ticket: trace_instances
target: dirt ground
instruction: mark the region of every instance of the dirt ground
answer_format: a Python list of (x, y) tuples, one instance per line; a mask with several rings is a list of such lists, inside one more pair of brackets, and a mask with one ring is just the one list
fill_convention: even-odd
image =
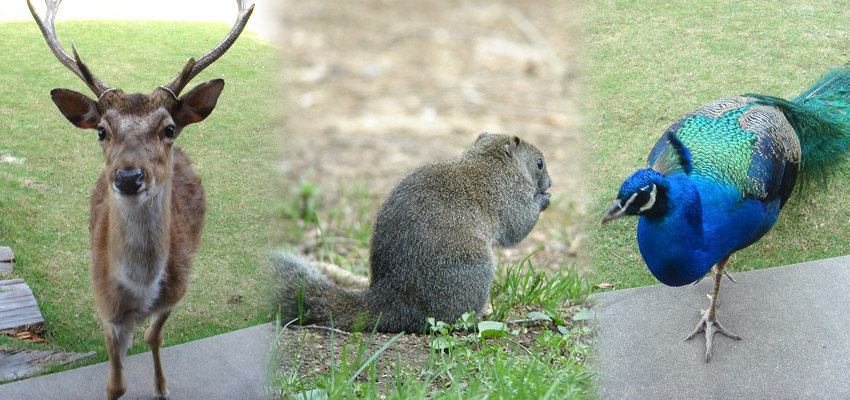
[[(411, 169), (428, 162), (458, 156), (482, 132), (517, 134), (542, 150), (552, 181), (553, 206), (543, 214), (536, 228), (517, 248), (499, 250), (503, 261), (521, 260), (535, 250), (534, 263), (557, 269), (565, 261), (574, 263), (581, 236), (579, 224), (584, 197), (581, 184), (580, 138), (581, 134), (578, 25), (580, 11), (576, 0), (498, 1), (382, 1), (360, 0), (342, 2), (325, 0), (286, 2), (282, 8), (280, 32), (283, 58), (283, 94), (288, 108), (282, 111), (283, 129), (281, 172), (284, 178), (284, 192), (305, 180), (322, 188), (325, 209), (347, 209), (345, 191), (355, 182), (364, 182), (370, 199), (376, 208), (395, 183)], [(312, 347), (311, 358), (328, 360), (332, 350), (324, 332), (286, 331), (281, 339), (282, 349), (292, 348), (293, 340), (305, 340)], [(428, 355), (427, 337), (408, 335), (393, 347), (412, 360)], [(344, 242), (346, 238), (325, 231), (325, 238)]]

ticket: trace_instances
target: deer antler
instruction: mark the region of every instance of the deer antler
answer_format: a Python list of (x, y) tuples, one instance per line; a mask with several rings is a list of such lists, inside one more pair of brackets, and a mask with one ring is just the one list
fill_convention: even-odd
[(46, 13), (46, 17), (43, 21), (38, 15), (30, 1), (31, 0), (27, 0), (29, 8), (33, 17), (36, 21), (49, 47), (60, 62), (82, 79), (91, 90), (99, 97), (111, 88), (94, 76), (79, 56), (75, 47), (72, 42), (72, 49), (74, 54), (73, 58), (63, 49), (57, 38), (54, 25), (54, 20), (59, 4), (62, 0), (44, 0), (47, 7)]
[(255, 4), (247, 5), (246, 0), (236, 0), (238, 7), (238, 13), (236, 21), (227, 36), (216, 46), (198, 59), (190, 58), (180, 73), (169, 83), (163, 87), (171, 92), (176, 98), (182, 90), (193, 78), (223, 55), (232, 45), (241, 33), (252, 13)]

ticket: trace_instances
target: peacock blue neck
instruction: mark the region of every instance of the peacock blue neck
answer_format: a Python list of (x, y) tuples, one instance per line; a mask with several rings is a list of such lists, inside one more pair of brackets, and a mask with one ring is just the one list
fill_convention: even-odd
[(660, 282), (672, 286), (680, 286), (693, 282), (706, 274), (712, 266), (727, 255), (751, 245), (768, 232), (777, 220), (781, 203), (780, 196), (768, 201), (742, 195), (741, 191), (733, 186), (720, 184), (697, 177), (679, 174), (664, 177), (668, 200), (666, 213), (658, 215), (642, 215), (639, 220), (637, 236), (640, 251), (649, 269)]
[(653, 275), (662, 283), (672, 286), (681, 286), (692, 282), (706, 274), (716, 261), (710, 249), (706, 248), (705, 231), (700, 193), (692, 180), (684, 175), (674, 175), (666, 177), (667, 182), (668, 210), (662, 216), (642, 215), (639, 220), (637, 234), (638, 243), (643, 258)]

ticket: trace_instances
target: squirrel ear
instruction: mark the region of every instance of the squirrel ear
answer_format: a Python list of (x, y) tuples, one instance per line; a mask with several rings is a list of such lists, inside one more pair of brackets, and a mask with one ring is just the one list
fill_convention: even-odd
[(521, 143), (521, 139), (519, 137), (515, 136), (512, 138), (513, 146), (510, 142), (504, 145), (505, 153), (509, 158), (513, 158), (513, 154), (516, 147), (517, 149)]

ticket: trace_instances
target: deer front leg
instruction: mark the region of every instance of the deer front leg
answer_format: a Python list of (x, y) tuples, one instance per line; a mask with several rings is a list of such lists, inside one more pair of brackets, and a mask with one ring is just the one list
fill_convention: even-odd
[(155, 395), (163, 399), (167, 397), (168, 393), (166, 385), (166, 380), (162, 368), (160, 354), (160, 348), (162, 340), (162, 329), (165, 322), (170, 314), (171, 310), (167, 310), (153, 315), (151, 319), (151, 325), (146, 329), (144, 339), (151, 349), (154, 366), (155, 390)]
[(106, 388), (107, 394), (107, 398), (111, 400), (120, 398), (126, 391), (126, 382), (123, 373), (123, 361), (132, 342), (135, 324), (133, 322), (117, 323), (113, 323), (105, 322), (105, 334), (107, 350), (109, 358), (109, 370)]

